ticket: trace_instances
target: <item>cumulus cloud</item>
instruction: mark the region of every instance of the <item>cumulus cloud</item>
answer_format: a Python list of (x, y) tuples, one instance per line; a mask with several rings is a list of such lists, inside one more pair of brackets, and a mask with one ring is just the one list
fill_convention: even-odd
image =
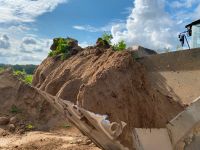
[(5, 34), (1, 36), (0, 39), (0, 49), (6, 49), (10, 48), (10, 44), (9, 37)]
[[(166, 9), (166, 2), (163, 0), (135, 0), (134, 2), (134, 6), (131, 13), (128, 17), (125, 24), (116, 24), (112, 26), (111, 32), (114, 38), (113, 41), (115, 43), (121, 40), (125, 40), (128, 45), (129, 46), (138, 45), (142, 45), (146, 47), (158, 50), (166, 48), (175, 49), (178, 44), (177, 36), (180, 31), (182, 31), (181, 27), (185, 25), (183, 20), (177, 19), (177, 14), (174, 14), (176, 17), (173, 18), (173, 16), (166, 12), (165, 7)], [(187, 14), (183, 14), (181, 15), (185, 15)]]
[(58, 4), (63, 3), (69, 1), (67, 0), (0, 0), (0, 23), (11, 22), (33, 22), (37, 16), (47, 12), (51, 12), (54, 8), (55, 9)]
[(52, 43), (50, 39), (43, 39), (39, 38), (41, 39), (38, 38), (38, 39), (34, 37), (30, 36), (28, 37), (24, 37), (21, 43), (20, 47), (20, 51), (24, 53), (34, 53), (36, 54), (37, 52), (41, 52), (40, 53), (44, 51), (48, 52), (46, 51), (48, 51), (50, 46)]
[(9, 32), (14, 32), (16, 35), (16, 32), (23, 32), (31, 30), (36, 30), (33, 28), (30, 29), (28, 26), (24, 25), (22, 23), (18, 25), (12, 25), (8, 27)]
[[(32, 22), (36, 21), (36, 18), (44, 13), (53, 11), (59, 4), (68, 2), (70, 0), (0, 0), (0, 33), (1, 31), (0, 38), (0, 63), (13, 63), (13, 64), (17, 63), (21, 64), (22, 63), (30, 63), (39, 64), (47, 55), (52, 41), (47, 38), (43, 38), (39, 36), (33, 34), (37, 29), (32, 26)], [(9, 51), (5, 51), (5, 50), (9, 48)]]
[[(51, 40), (47, 38), (40, 38), (35, 35), (27, 34), (28, 35), (22, 38), (23, 40), (15, 38), (11, 38), (11, 36), (7, 35), (2, 35), (0, 38), (0, 48), (1, 46), (0, 53), (0, 63), (5, 63), (14, 64), (18, 63), (19, 64), (39, 64), (47, 55), (50, 49), (50, 45), (52, 44), (52, 40)], [(9, 41), (9, 44), (6, 45), (6, 41)], [(7, 51), (8, 47), (8, 45), (9, 45), (9, 51)]]

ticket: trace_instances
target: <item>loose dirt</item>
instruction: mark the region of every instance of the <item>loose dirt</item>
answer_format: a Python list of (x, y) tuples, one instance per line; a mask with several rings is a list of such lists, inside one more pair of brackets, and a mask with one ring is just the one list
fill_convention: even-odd
[(41, 65), (37, 69), (33, 81), (33, 85), (42, 90), (50, 94), (72, 102), (85, 109), (95, 113), (109, 116), (109, 120), (114, 121), (120, 120), (126, 122), (132, 127), (138, 127), (142, 128), (151, 127), (164, 127), (166, 123), (183, 110), (183, 108), (180, 103), (175, 101), (167, 95), (161, 93), (151, 86), (148, 77), (148, 73), (142, 64), (135, 61), (130, 53), (126, 52), (114, 52), (110, 49), (101, 49), (100, 48), (101, 53), (97, 55), (96, 51), (100, 49), (98, 47), (91, 47), (62, 62), (57, 58), (49, 57), (43, 61)]
[(84, 149), (93, 150), (101, 150), (95, 146), (89, 139), (81, 134), (77, 129), (73, 127), (69, 127), (68, 129), (56, 129), (52, 131), (47, 132), (39, 131), (34, 131), (28, 132), (25, 134), (20, 135), (18, 134), (9, 134), (5, 136), (0, 136), (0, 149), (3, 150), (56, 150), (86, 150)]

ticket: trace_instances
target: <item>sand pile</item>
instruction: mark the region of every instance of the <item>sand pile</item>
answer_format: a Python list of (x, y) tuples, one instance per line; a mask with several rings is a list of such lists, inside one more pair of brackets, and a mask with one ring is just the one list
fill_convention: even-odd
[[(165, 127), (166, 123), (183, 110), (183, 106), (176, 101), (171, 97), (160, 92), (153, 87), (148, 77), (148, 73), (143, 65), (133, 57), (133, 54), (127, 51), (118, 52), (114, 51), (109, 47), (105, 47), (97, 44), (96, 46), (88, 47), (78, 51), (69, 58), (65, 60), (61, 60), (60, 55), (52, 57), (47, 57), (38, 67), (34, 74), (33, 85), (32, 87), (21, 82), (9, 71), (0, 73), (0, 117), (5, 116), (9, 119), (13, 117), (16, 117), (23, 121), (25, 125), (30, 125), (42, 130), (52, 128), (65, 120), (55, 107), (57, 97), (71, 102), (78, 105), (80, 107), (97, 114), (107, 115), (109, 120), (112, 122), (116, 122), (123, 121), (127, 124), (122, 135), (118, 139), (122, 144), (130, 148), (133, 147), (132, 134), (132, 128), (158, 128)], [(61, 109), (65, 108), (59, 107)]]
[(109, 116), (109, 120), (114, 121), (121, 120), (127, 123), (130, 128), (136, 127), (143, 128), (164, 127), (166, 123), (184, 109), (179, 103), (174, 101), (171, 97), (162, 94), (150, 86), (145, 68), (139, 63), (133, 59), (131, 53), (127, 52), (115, 52), (110, 49), (100, 48), (95, 46), (93, 47), (89, 47), (75, 55), (64, 61), (59, 60), (59, 56), (55, 57), (49, 57), (43, 61), (36, 71), (34, 76), (33, 85), (41, 90), (53, 95), (72, 102), (85, 109), (100, 114), (106, 114)]
[[(31, 130), (35, 129), (40, 130), (48, 130), (56, 125), (60, 125), (63, 121), (64, 123), (64, 117), (60, 116), (58, 111), (48, 102), (46, 97), (38, 92), (35, 88), (25, 84), (23, 82), (19, 81), (17, 77), (13, 75), (12, 71), (6, 71), (2, 73), (0, 73), (0, 108), (0, 120), (3, 119), (5, 123), (1, 124), (3, 128), (7, 128), (12, 131), (15, 132), (22, 133), (26, 130)], [(12, 127), (11, 129), (9, 128)]]

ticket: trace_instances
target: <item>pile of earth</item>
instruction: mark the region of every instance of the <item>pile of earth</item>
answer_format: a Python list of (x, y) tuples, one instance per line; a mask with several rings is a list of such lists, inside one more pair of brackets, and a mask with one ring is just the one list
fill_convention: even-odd
[(124, 121), (127, 125), (125, 130), (128, 130), (121, 137), (123, 144), (129, 147), (132, 142), (131, 134), (133, 128), (163, 128), (170, 120), (184, 109), (182, 105), (171, 97), (160, 92), (152, 87), (148, 78), (148, 73), (143, 65), (133, 57), (133, 53), (126, 51), (113, 51), (113, 49), (109, 47), (104, 47), (100, 44), (98, 42), (96, 46), (91, 46), (81, 50), (76, 54), (64, 61), (60, 59), (60, 56), (48, 57), (39, 65), (34, 75), (33, 84), (37, 88), (50, 94), (72, 102), (85, 109), (98, 114), (107, 115), (110, 121)]
[(64, 61), (61, 60), (56, 57), (47, 57), (36, 70), (33, 80), (33, 85), (41, 90), (53, 95), (72, 102), (85, 109), (100, 114), (108, 114), (110, 121), (121, 120), (129, 124), (133, 127), (164, 127), (168, 121), (184, 108), (177, 102), (173, 101), (173, 99), (156, 91), (150, 86), (145, 69), (142, 64), (133, 59), (132, 54), (126, 51), (120, 52), (114, 52), (111, 48), (106, 49), (100, 48), (97, 46), (89, 47), (75, 55)]
[(31, 130), (35, 129), (40, 130), (48, 130), (57, 125), (58, 126), (62, 124), (66, 121), (52, 105), (48, 102), (46, 97), (38, 92), (35, 88), (28, 85), (19, 80), (16, 76), (14, 76), (11, 70), (7, 70), (7, 71), (0, 73), (0, 104), (1, 102), (0, 109), (0, 127), (10, 130), (12, 132), (22, 133), (27, 130)]
[(50, 150), (54, 149), (61, 150), (67, 149), (72, 150), (83, 150), (87, 149), (92, 150), (99, 150), (89, 139), (82, 134), (71, 124), (63, 116), (53, 105), (53, 98), (44, 94), (37, 89), (31, 86), (20, 81), (18, 77), (14, 75), (12, 70), (7, 70), (0, 73), (0, 125), (0, 149), (5, 150), (33, 150), (37, 149), (44, 150)]
[(173, 118), (185, 108), (170, 96), (161, 92), (155, 88), (153, 88), (147, 72), (143, 64), (136, 60), (133, 52), (125, 51), (113, 51), (112, 47), (99, 41), (95, 46), (91, 46), (83, 49), (77, 46), (79, 42), (75, 41), (70, 50), (71, 57), (67, 58), (66, 60), (62, 60), (60, 55), (46, 58), (37, 68), (34, 75), (32, 86), (27, 85), (20, 81), (12, 73), (12, 71), (8, 70), (0, 74), (0, 128), (7, 129), (12, 132), (22, 133), (27, 130), (49, 130), (58, 126), (60, 126), (67, 122), (66, 120), (56, 108), (54, 98), (58, 97), (64, 100), (70, 101), (80, 107), (95, 113), (108, 116), (108, 119), (112, 122), (124, 121), (127, 125), (124, 130), (123, 134), (119, 138), (120, 142), (127, 147), (133, 148), (132, 133), (133, 128), (162, 128)]

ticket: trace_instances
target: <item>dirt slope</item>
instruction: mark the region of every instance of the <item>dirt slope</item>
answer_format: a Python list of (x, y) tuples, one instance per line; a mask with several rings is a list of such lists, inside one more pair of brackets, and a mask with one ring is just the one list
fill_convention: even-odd
[[(52, 149), (61, 150), (86, 150), (84, 149), (93, 150), (99, 150), (88, 138), (83, 135), (74, 127), (68, 121), (56, 108), (53, 104), (53, 98), (47, 94), (42, 92), (35, 88), (25, 84), (23, 82), (19, 81), (17, 77), (13, 75), (12, 71), (8, 70), (0, 74), (0, 138), (0, 150), (37, 150), (35, 149), (43, 150), (54, 150)], [(10, 118), (9, 122), (2, 124), (2, 117)], [(10, 126), (13, 126), (12, 131)], [(11, 118), (15, 118), (15, 121), (12, 119)]]
[(167, 95), (162, 94), (151, 87), (148, 80), (145, 68), (138, 62), (134, 61), (130, 53), (126, 52), (114, 52), (109, 49), (105, 50), (101, 50), (101, 54), (96, 52), (100, 50), (96, 47), (91, 47), (63, 62), (56, 58), (46, 58), (39, 67), (38, 67), (34, 77), (33, 85), (42, 90), (62, 98), (63, 99), (71, 101), (88, 110), (100, 114), (107, 114), (111, 121), (121, 120), (129, 124), (130, 127), (164, 127), (166, 123), (184, 109), (180, 104), (175, 102), (172, 98)]
[(7, 72), (0, 73), (0, 104), (0, 117), (3, 116), (11, 117), (16, 116), (24, 124), (30, 124), (34, 125), (37, 129), (42, 130), (47, 130), (56, 125), (62, 124), (63, 121), (64, 123), (64, 119), (54, 107), (47, 101), (45, 97), (32, 87), (23, 83), (16, 78), (18, 77), (13, 76), (11, 71), (5, 71)]

